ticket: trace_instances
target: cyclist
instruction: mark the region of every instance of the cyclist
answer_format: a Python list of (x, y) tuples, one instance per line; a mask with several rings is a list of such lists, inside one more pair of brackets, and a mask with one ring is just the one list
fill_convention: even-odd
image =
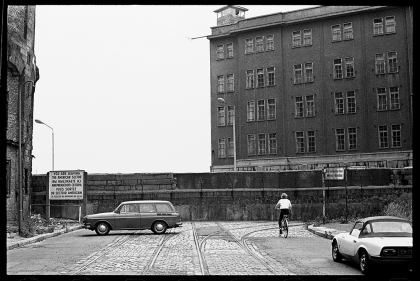
[(286, 193), (282, 193), (281, 198), (277, 203), (275, 207), (276, 211), (280, 209), (280, 214), (278, 224), (279, 222), (279, 231), (280, 235), (282, 234), (281, 223), (284, 216), (285, 215), (289, 215), (289, 213), (291, 214), (292, 209), (292, 205), (289, 199), (286, 198), (288, 197)]

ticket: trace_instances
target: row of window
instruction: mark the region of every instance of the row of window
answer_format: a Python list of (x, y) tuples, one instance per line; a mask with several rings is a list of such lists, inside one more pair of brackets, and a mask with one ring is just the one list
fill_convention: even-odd
[[(276, 99), (266, 99), (268, 100), (247, 101), (247, 122), (257, 121), (272, 120), (276, 119)], [(387, 93), (387, 88), (381, 87), (376, 89), (377, 99), (377, 111), (396, 110), (400, 109), (400, 101), (399, 86), (390, 87)], [(336, 115), (351, 114), (355, 114), (357, 110), (356, 101), (356, 91), (348, 91), (346, 92), (338, 92), (334, 93), (334, 111)], [(295, 106), (295, 118), (311, 117), (315, 116), (315, 95), (307, 95), (305, 96), (297, 96), (294, 98)], [(226, 107), (218, 107), (218, 119), (217, 126), (226, 126)], [(227, 125), (232, 125), (234, 116), (234, 106), (227, 106)]]
[[(277, 154), (277, 134), (275, 133), (247, 134), (247, 156), (260, 155), (273, 155)], [(401, 125), (397, 124), (391, 126), (385, 125), (378, 126), (378, 138), (379, 148), (382, 149), (389, 148), (389, 144), (393, 148), (399, 148), (402, 146), (401, 137)], [(337, 152), (358, 150), (357, 133), (357, 127), (350, 127), (348, 128), (335, 128), (335, 144)], [(295, 135), (296, 153), (316, 153), (316, 137), (315, 130), (309, 130), (307, 131), (296, 131)], [(233, 138), (222, 138), (218, 140), (218, 157), (220, 158), (233, 157)]]
[[(260, 53), (258, 52), (270, 51), (274, 50), (274, 34), (270, 34), (265, 36), (258, 36), (254, 38), (249, 38), (245, 39), (245, 54)], [(373, 19), (373, 35), (375, 36), (387, 34), (392, 34), (396, 33), (396, 23), (395, 16), (388, 16), (384, 18), (377, 18)], [(331, 34), (332, 42), (344, 41), (353, 39), (353, 29), (352, 22), (339, 24), (331, 26)], [(292, 48), (298, 48), (304, 46), (312, 46), (312, 29), (303, 29), (305, 30), (293, 31), (292, 34)], [(225, 49), (224, 45), (216, 45), (216, 60), (222, 60), (226, 58), (233, 58), (233, 43), (226, 43), (226, 56), (225, 53)]]
[[(259, 68), (255, 70), (246, 70), (246, 89), (259, 88), (268, 86), (275, 86), (275, 67), (270, 67), (266, 68)], [(375, 74), (379, 74), (394, 73), (398, 72), (397, 52), (394, 51), (390, 52), (375, 55)], [(355, 76), (355, 72), (354, 57), (348, 57), (346, 58), (333, 59), (333, 79), (354, 78)], [(309, 83), (314, 82), (314, 65), (310, 62), (305, 62), (305, 63), (293, 65), (293, 78), (294, 84)], [(225, 75), (221, 75), (217, 76), (217, 93), (234, 92), (234, 74), (226, 74), (226, 84), (225, 81)]]

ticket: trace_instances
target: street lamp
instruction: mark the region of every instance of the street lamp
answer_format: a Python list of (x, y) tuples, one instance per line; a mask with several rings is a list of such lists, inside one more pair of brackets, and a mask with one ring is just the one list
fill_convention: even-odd
[(52, 131), (52, 171), (54, 171), (54, 132), (53, 128), (41, 121), (37, 119), (35, 119), (35, 121), (36, 123), (43, 124), (50, 128)]
[(28, 80), (18, 84), (18, 139), (19, 144), (18, 153), (18, 166), (19, 188), (19, 204), (18, 219), (18, 223), (19, 233), (23, 232), (22, 231), (23, 217), (23, 193), (22, 182), (23, 178), (22, 171), (22, 135), (21, 128), (22, 118), (21, 113), (22, 115), (22, 109), (21, 92), (23, 87), (21, 87), (27, 83), (32, 83), (32, 87), (34, 88), (34, 83), (32, 80)]
[[(236, 118), (235, 109), (233, 106), (234, 111), (233, 112), (233, 148), (234, 164), (233, 162), (234, 168), (235, 173), (236, 171), (236, 142), (235, 125), (235, 120)], [(230, 105), (222, 98), (218, 98), (218, 101), (225, 104), (229, 107)]]

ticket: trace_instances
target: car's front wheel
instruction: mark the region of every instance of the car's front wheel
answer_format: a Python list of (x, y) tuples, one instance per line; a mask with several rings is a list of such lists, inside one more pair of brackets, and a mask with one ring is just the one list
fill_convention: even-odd
[(369, 257), (366, 251), (362, 249), (359, 255), (359, 265), (360, 269), (363, 274), (368, 274), (371, 270), (371, 265), (369, 259)]
[(96, 225), (95, 229), (95, 233), (96, 231), (97, 235), (106, 235), (108, 234), (110, 230), (110, 226), (105, 222), (100, 222)]
[(342, 256), (339, 251), (338, 244), (335, 240), (332, 245), (332, 257), (334, 262), (341, 262), (342, 260)]
[(166, 232), (167, 228), (167, 224), (165, 222), (161, 221), (157, 221), (153, 223), (152, 227), (152, 231), (156, 234), (162, 234)]

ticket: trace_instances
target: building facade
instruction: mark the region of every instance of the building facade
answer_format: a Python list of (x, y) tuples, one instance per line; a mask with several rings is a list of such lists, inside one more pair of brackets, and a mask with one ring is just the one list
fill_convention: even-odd
[[(329, 166), (359, 166), (400, 168), (412, 165), (413, 120), (412, 115), (413, 18), (412, 7), (370, 6), (324, 6), (245, 19), (246, 8), (236, 6), (226, 6), (215, 11), (218, 15), (218, 25), (212, 28), (212, 35), (206, 37), (210, 40), (211, 122), (212, 172), (233, 171), (235, 156), (237, 171), (274, 171), (296, 169), (317, 169)], [(232, 134), (235, 126), (235, 138)]]
[[(34, 99), (35, 85), (39, 78), (39, 71), (36, 65), (36, 59), (34, 51), (35, 37), (35, 6), (7, 6), (7, 58), (3, 61), (7, 61), (7, 119), (6, 142), (6, 188), (7, 220), (18, 220), (19, 207), (19, 197), (20, 187), (22, 187), (22, 192), (23, 204), (22, 208), (24, 217), (28, 213), (30, 200), (29, 196), (30, 192), (32, 165), (32, 149), (33, 119)], [(18, 168), (21, 163), (21, 169)]]

